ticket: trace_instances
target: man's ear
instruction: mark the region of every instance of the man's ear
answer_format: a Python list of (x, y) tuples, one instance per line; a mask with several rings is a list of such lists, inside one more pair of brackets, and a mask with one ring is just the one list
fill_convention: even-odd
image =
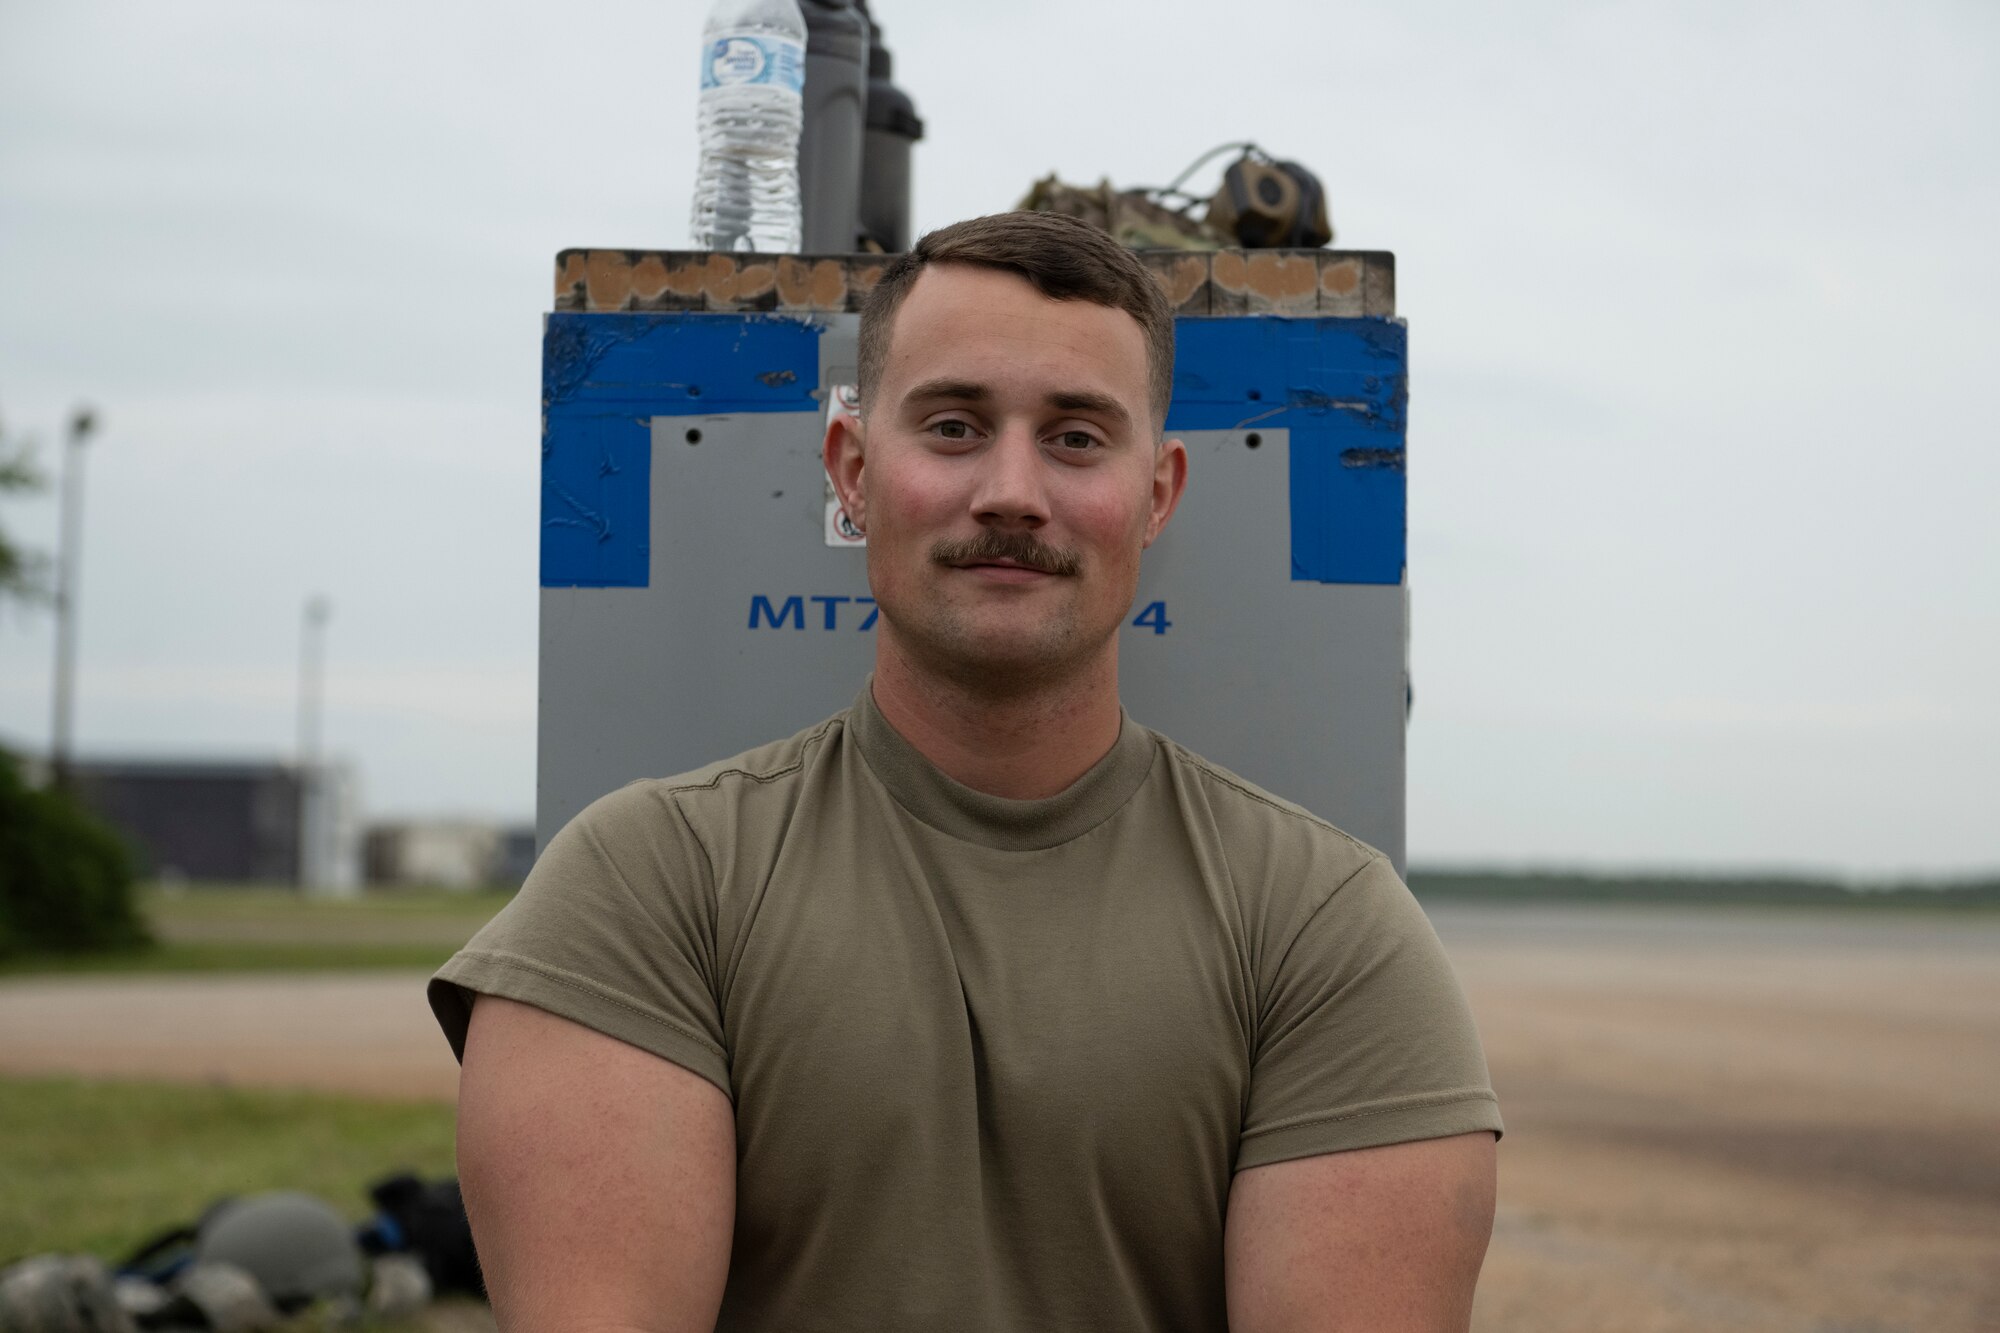
[(1188, 456), (1184, 443), (1178, 439), (1166, 439), (1156, 451), (1151, 494), (1151, 508), (1143, 545), (1149, 547), (1158, 536), (1177, 507), (1187, 482)]
[(865, 497), (862, 483), (865, 429), (857, 419), (845, 413), (837, 413), (830, 422), (823, 443), (823, 464), (838, 499), (847, 516), (860, 531), (866, 532)]

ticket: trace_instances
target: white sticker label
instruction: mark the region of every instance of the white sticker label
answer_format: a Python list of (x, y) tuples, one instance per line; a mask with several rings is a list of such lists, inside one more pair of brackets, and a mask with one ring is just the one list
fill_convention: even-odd
[(725, 33), (709, 43), (702, 66), (701, 85), (702, 89), (751, 85), (769, 85), (801, 93), (804, 83), (804, 49), (802, 44), (786, 38), (763, 33)]
[[(866, 537), (848, 516), (835, 491), (830, 477), (824, 477), (825, 510), (825, 542), (830, 547), (860, 547), (866, 544)], [(857, 385), (835, 385), (830, 387), (827, 399), (826, 427), (830, 430), (834, 422), (841, 419), (859, 422), (859, 395)]]

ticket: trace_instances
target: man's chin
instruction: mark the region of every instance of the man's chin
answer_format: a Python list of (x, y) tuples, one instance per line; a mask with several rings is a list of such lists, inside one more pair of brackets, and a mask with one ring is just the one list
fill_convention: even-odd
[(956, 633), (926, 637), (911, 655), (926, 668), (965, 687), (988, 693), (1016, 693), (1042, 688), (1084, 668), (1093, 653), (1069, 633), (1028, 634), (1015, 627), (960, 627)]

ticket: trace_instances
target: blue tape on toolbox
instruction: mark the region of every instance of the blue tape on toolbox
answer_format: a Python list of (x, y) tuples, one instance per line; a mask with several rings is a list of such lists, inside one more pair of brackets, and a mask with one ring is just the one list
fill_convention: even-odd
[(1406, 561), (1406, 499), (1407, 339), (1404, 325), (1381, 318), (1294, 318), (1247, 316), (1178, 319), (1174, 395), (1167, 423), (1169, 430), (1286, 428), (1290, 433), (1290, 514), (1292, 579), (1335, 583), (1400, 584)]
[(756, 412), (818, 412), (819, 326), (809, 321), (765, 314), (685, 314), (556, 313), (548, 316), (544, 334), (541, 586), (644, 587), (649, 583), (651, 418), (655, 416), (717, 415)]

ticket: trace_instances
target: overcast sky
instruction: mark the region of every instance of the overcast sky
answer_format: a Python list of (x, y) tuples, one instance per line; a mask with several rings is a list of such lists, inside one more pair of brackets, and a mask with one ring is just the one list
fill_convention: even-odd
[[(1164, 0), (1144, 10), (1080, 0), (980, 4), (878, 0), (899, 76), (929, 127), (916, 156), (918, 229), (1010, 206), (1036, 177), (1159, 184), (1215, 143), (1249, 137), (1323, 176), (1343, 247), (1395, 250), (1412, 351), (1410, 550), (1417, 708), (1409, 738), (1411, 860), (1947, 873), (2000, 866), (2000, 437), (1990, 399), (2000, 322), (2000, 6), (1967, 3), (1271, 3), (1236, 10)], [(162, 3), (0, 0), (0, 422), (54, 448), (72, 403), (95, 403), (104, 427), (90, 447), (77, 736), (85, 753), (285, 756), (292, 745), (301, 601), (315, 590), (333, 599), (326, 742), (356, 763), (370, 813), (529, 816), (533, 808), (539, 332), (555, 251), (572, 245), (685, 246), (700, 13), (698, 4)], [(46, 745), (52, 636), (47, 614), (0, 613), (0, 740)], [(31, 545), (53, 546), (54, 495), (0, 501), (0, 526)]]

